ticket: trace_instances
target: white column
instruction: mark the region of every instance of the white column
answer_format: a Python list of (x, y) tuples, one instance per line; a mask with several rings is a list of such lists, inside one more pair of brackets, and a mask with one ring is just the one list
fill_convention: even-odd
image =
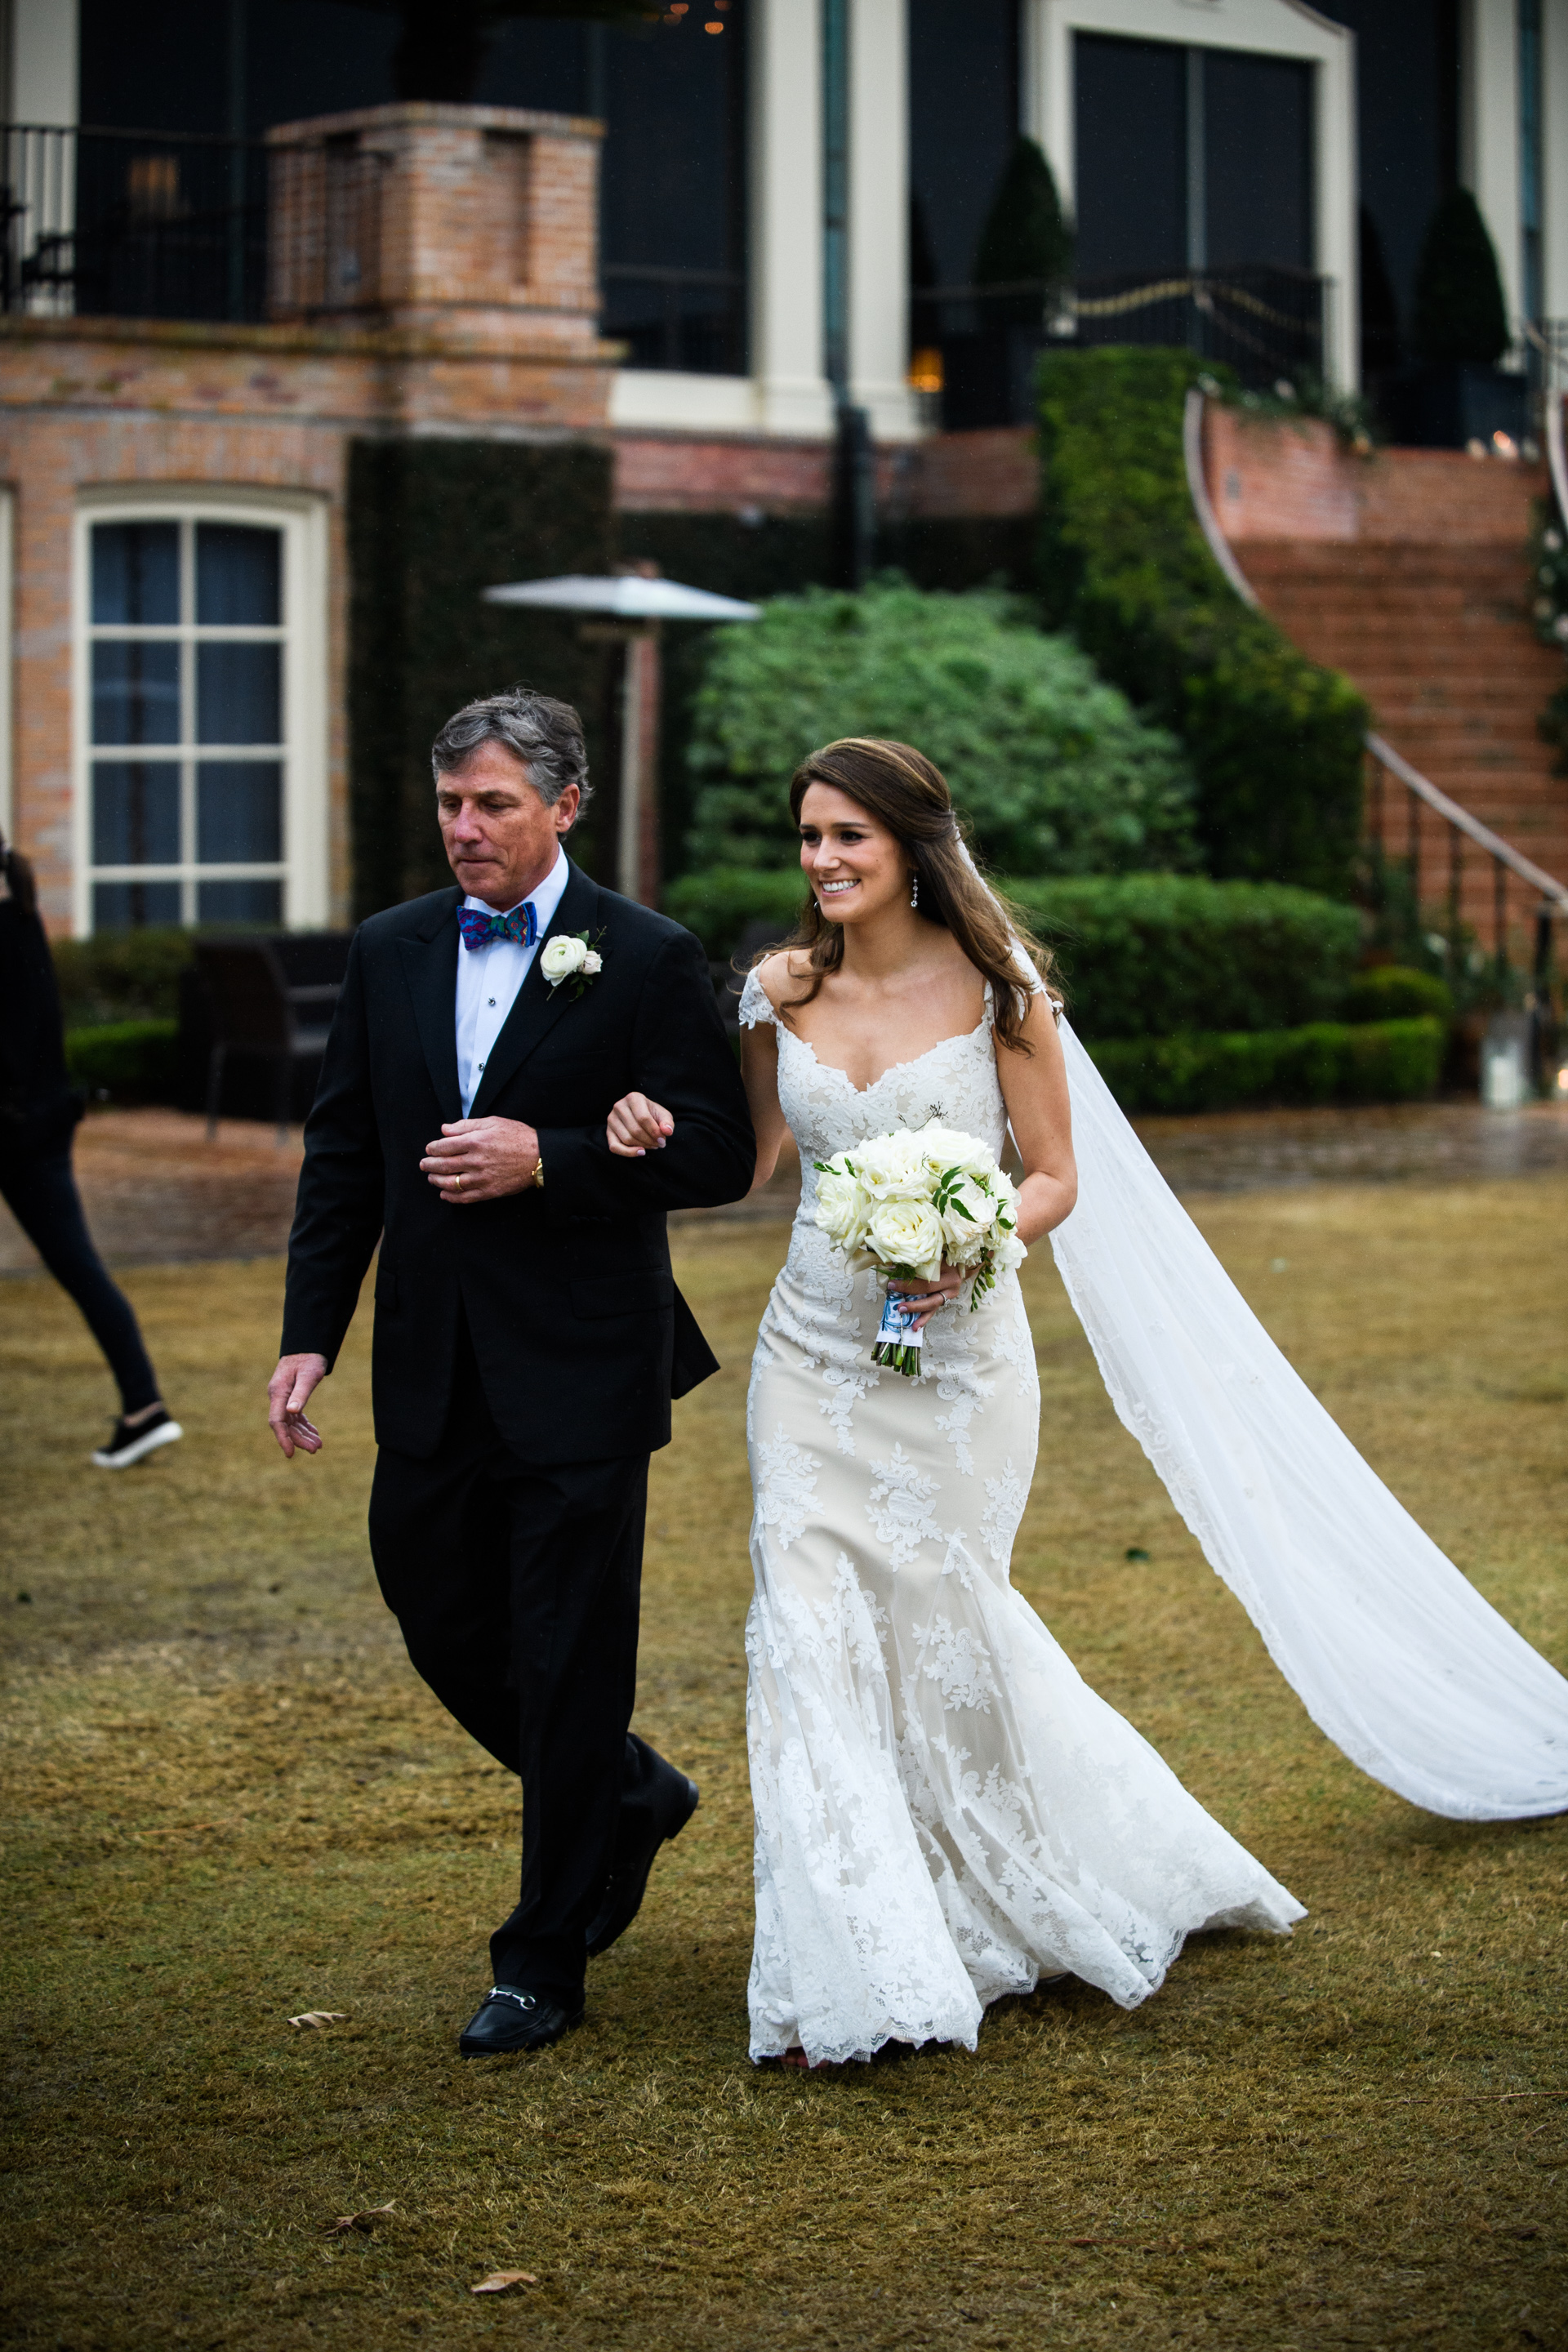
[(1327, 281), (1324, 377), (1342, 390), (1357, 390), (1360, 384), (1359, 175), (1356, 121), (1356, 55), (1354, 33), (1342, 29), (1328, 53), (1318, 59), (1314, 68), (1315, 200), (1314, 265)]
[(79, 110), (79, 63), (78, 9), (74, 0), (11, 0), (11, 55), (9, 68), (9, 119), (20, 123), (75, 125)]
[(1517, 0), (1463, 0), (1460, 107), (1460, 175), (1475, 196), (1495, 247), (1510, 325), (1520, 315), (1522, 300), (1521, 275)]
[(822, 174), (822, 29), (819, 0), (755, 0), (748, 21), (751, 49), (751, 205), (752, 362), (756, 421), (765, 431), (823, 436), (832, 429), (832, 401), (823, 371)]
[(1542, 303), (1546, 318), (1568, 321), (1568, 0), (1542, 0)]
[(872, 434), (877, 440), (911, 436), (918, 430), (911, 394), (908, 388), (908, 44), (905, 0), (849, 0), (848, 356), (851, 399), (869, 412)]

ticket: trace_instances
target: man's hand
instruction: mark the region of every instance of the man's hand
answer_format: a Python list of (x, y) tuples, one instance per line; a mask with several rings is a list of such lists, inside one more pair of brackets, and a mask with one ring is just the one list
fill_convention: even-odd
[(506, 1196), (529, 1188), (541, 1156), (537, 1132), (525, 1123), (494, 1116), (444, 1124), (439, 1137), (429, 1143), (419, 1167), (448, 1204), (460, 1206)]
[(613, 1156), (639, 1157), (653, 1150), (662, 1150), (674, 1129), (674, 1120), (667, 1109), (636, 1091), (620, 1099), (611, 1110), (606, 1122), (606, 1141)]
[(268, 1385), (268, 1423), (285, 1456), (291, 1458), (297, 1449), (312, 1454), (321, 1449), (322, 1441), (319, 1433), (304, 1413), (304, 1407), (315, 1387), (328, 1375), (327, 1359), (318, 1353), (301, 1353), (282, 1357)]

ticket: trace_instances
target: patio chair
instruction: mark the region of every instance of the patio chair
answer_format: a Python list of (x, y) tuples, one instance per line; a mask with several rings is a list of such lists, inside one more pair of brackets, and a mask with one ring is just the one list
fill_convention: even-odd
[[(231, 1055), (247, 1055), (273, 1065), (278, 1143), (286, 1142), (296, 1066), (322, 1055), (341, 982), (342, 948), (331, 934), (317, 941), (309, 937), (197, 941), (194, 958), (211, 1008), (211, 1035), (205, 1101), (207, 1139), (216, 1138), (226, 1063)], [(335, 958), (310, 951), (330, 940), (337, 961), (337, 978), (326, 977)]]

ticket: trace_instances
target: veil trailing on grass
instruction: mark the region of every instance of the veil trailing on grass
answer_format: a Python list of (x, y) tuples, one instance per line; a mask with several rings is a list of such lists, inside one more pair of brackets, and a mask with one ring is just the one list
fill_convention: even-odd
[[(1461, 1820), (1536, 1817), (1568, 1809), (1568, 1682), (1490, 1607), (1384, 1486), (1271, 1340), (1163, 1180), (1065, 1017), (1058, 1021), (1068, 1076), (1079, 1188), (1076, 1208), (1050, 1237), (1056, 1261), (1120, 1419), (1139, 1442), (1213, 1568), (1247, 1609), (1279, 1669), (1321, 1729), (1363, 1770), (1426, 1811)], [(1020, 947), (1032, 989), (1041, 984)]]

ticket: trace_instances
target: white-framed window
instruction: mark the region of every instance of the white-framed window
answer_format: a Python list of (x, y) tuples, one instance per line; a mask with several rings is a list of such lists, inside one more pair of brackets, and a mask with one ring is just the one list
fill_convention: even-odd
[(328, 822), (322, 663), (327, 631), (320, 502), (274, 500), (217, 490), (151, 497), (106, 492), (81, 503), (77, 555), (78, 933), (167, 924), (296, 928), (326, 920)]

